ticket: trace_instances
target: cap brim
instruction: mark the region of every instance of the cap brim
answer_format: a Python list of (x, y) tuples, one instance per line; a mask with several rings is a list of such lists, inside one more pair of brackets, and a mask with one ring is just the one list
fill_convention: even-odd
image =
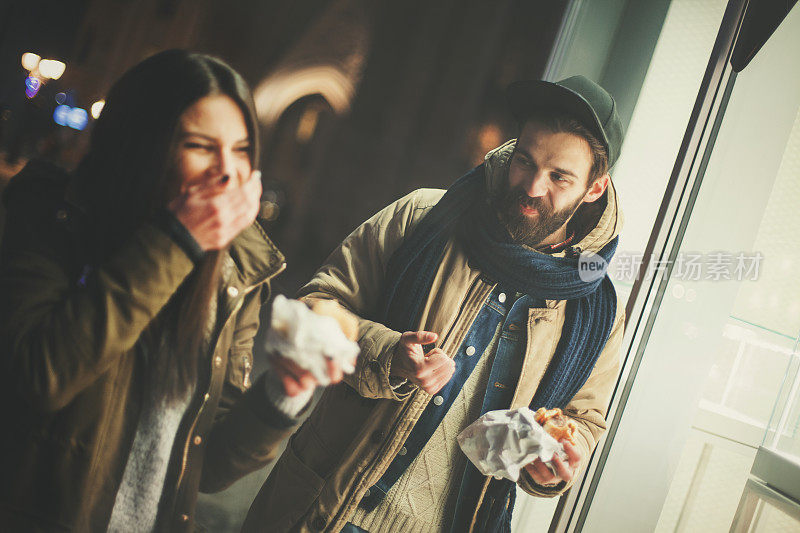
[(609, 150), (609, 143), (600, 121), (590, 104), (579, 94), (565, 87), (549, 82), (538, 80), (536, 81), (520, 81), (512, 83), (507, 89), (507, 96), (511, 112), (520, 121), (535, 115), (537, 111), (558, 109), (574, 117), (592, 131), (605, 146), (606, 150)]

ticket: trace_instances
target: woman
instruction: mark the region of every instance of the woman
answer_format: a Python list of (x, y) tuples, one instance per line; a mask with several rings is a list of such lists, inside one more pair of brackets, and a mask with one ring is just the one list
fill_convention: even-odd
[[(13, 180), (3, 196), (9, 213), (0, 255), (0, 347), (6, 429), (0, 440), (0, 529), (18, 531), (112, 531), (191, 530), (197, 490), (216, 491), (272, 460), (277, 444), (295, 428), (297, 405), (286, 407), (278, 379), (260, 380), (250, 388), (253, 337), (258, 327), (258, 309), (269, 293), (269, 280), (284, 268), (283, 257), (255, 221), (261, 189), (257, 163), (257, 127), (251, 94), (241, 77), (221, 60), (177, 50), (154, 55), (129, 71), (113, 86), (93, 131), (88, 154), (72, 177), (52, 167), (31, 163)], [(291, 394), (311, 391), (317, 382), (282, 363), (276, 371)], [(332, 377), (341, 379), (341, 372), (331, 368)]]

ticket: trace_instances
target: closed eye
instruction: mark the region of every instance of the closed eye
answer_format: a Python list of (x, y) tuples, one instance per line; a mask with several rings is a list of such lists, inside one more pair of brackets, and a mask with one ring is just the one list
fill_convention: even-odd
[(210, 151), (214, 149), (213, 145), (208, 144), (204, 144), (195, 142), (186, 142), (183, 146), (189, 149), (198, 149), (206, 151)]

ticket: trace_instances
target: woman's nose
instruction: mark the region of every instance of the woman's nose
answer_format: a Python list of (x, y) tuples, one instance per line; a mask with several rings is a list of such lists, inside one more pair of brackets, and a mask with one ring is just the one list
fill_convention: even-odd
[(240, 179), (235, 163), (235, 159), (233, 154), (230, 150), (221, 149), (217, 155), (217, 171), (223, 176), (227, 176), (226, 183), (231, 182), (239, 183)]

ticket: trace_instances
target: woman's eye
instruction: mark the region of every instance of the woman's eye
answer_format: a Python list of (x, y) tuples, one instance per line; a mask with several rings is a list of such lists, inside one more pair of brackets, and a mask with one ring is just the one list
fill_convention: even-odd
[(210, 151), (214, 148), (210, 145), (204, 144), (191, 142), (187, 142), (184, 146), (189, 149), (198, 149), (206, 151)]

